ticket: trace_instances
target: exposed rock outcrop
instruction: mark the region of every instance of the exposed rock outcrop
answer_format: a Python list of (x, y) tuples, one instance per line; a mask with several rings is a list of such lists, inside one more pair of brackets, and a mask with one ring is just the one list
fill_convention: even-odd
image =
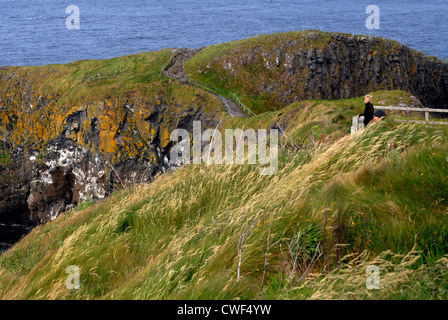
[(216, 79), (228, 89), (235, 87), (241, 88), (243, 94), (265, 97), (267, 110), (281, 108), (297, 101), (312, 99), (338, 99), (356, 97), (379, 90), (400, 90), (407, 91), (416, 96), (426, 107), (448, 108), (448, 63), (427, 57), (403, 44), (381, 38), (314, 31), (308, 31), (262, 36), (234, 43), (230, 46), (224, 46), (220, 54), (212, 54), (207, 50), (220, 50), (215, 47), (203, 50), (197, 56), (187, 63), (186, 67), (193, 77), (204, 78), (205, 73), (212, 83)]
[[(0, 139), (1, 143), (0, 182), (0, 223), (33, 225), (47, 222), (84, 201), (102, 199), (115, 190), (137, 183), (149, 182), (154, 176), (177, 166), (170, 161), (170, 152), (173, 145), (170, 135), (177, 128), (191, 130), (193, 121), (201, 120), (204, 130), (217, 125), (215, 114), (218, 109), (219, 101), (209, 101), (210, 97), (198, 90), (177, 84), (164, 83), (155, 85), (159, 90), (153, 95), (143, 98), (133, 94), (108, 98), (101, 101), (87, 101), (78, 105), (62, 105), (56, 95), (49, 96), (34, 94), (26, 76), (8, 72), (6, 76), (0, 76)], [(177, 97), (175, 90), (187, 97), (183, 100)], [(211, 108), (214, 102), (216, 109)]]
[(33, 175), (32, 170), (32, 163), (24, 157), (24, 152), (23, 148), (17, 148), (16, 150), (9, 152), (3, 149), (1, 154), (0, 171), (0, 224), (31, 226), (33, 223), (30, 217), (27, 200), (30, 190), (30, 184)]

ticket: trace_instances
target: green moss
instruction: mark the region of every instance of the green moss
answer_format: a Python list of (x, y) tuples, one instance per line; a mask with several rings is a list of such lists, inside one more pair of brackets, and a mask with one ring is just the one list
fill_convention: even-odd
[(8, 166), (12, 164), (11, 154), (8, 152), (2, 151), (2, 153), (0, 155), (0, 165), (7, 167)]

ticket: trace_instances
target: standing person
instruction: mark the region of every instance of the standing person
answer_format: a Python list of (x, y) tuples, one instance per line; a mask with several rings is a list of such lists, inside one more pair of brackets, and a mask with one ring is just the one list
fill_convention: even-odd
[(372, 96), (370, 95), (366, 95), (364, 100), (365, 106), (364, 113), (359, 115), (360, 116), (364, 116), (364, 125), (367, 126), (373, 118), (374, 116), (374, 108), (372, 102)]

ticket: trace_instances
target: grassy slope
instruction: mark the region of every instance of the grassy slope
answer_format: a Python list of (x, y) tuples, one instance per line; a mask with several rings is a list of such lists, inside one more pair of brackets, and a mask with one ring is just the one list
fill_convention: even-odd
[[(57, 97), (59, 104), (75, 105), (89, 101), (105, 100), (112, 97), (133, 96), (140, 98), (145, 98), (161, 89), (165, 89), (168, 78), (161, 74), (161, 69), (171, 56), (170, 51), (168, 49), (155, 52), (147, 52), (115, 58), (102, 60), (83, 60), (65, 64), (59, 64), (43, 66), (21, 67), (11, 67), (0, 70), (0, 75), (6, 75), (11, 72), (15, 73), (24, 80), (22, 87), (28, 87), (35, 95), (46, 96), (51, 95)], [(189, 97), (181, 92), (176, 92), (176, 97), (180, 98)], [(16, 92), (10, 92), (12, 98), (17, 98), (12, 96)], [(7, 95), (7, 88), (2, 88)], [(172, 90), (178, 90), (175, 86)]]
[[(262, 115), (251, 119), (230, 120), (225, 126), (263, 127), (289, 113), (290, 123), (282, 141), (278, 174), (271, 176), (260, 176), (257, 165), (188, 166), (158, 178), (153, 183), (128, 189), (85, 209), (75, 209), (52, 222), (38, 227), (0, 258), (0, 299), (69, 299), (129, 298), (137, 299), (330, 298), (448, 298), (448, 264), (445, 255), (448, 251), (448, 213), (447, 209), (448, 177), (448, 128), (395, 123), (390, 119), (374, 125), (354, 138), (341, 135), (350, 126), (350, 117), (358, 112), (361, 99), (303, 102), (281, 111)], [(368, 291), (365, 287), (365, 268), (367, 264), (378, 264), (382, 274), (381, 290)], [(81, 269), (81, 289), (70, 293), (65, 287), (65, 267), (76, 264)], [(244, 245), (240, 281), (236, 281), (239, 235), (251, 229)], [(365, 252), (371, 256), (361, 256), (356, 263), (352, 259), (340, 260), (344, 255)], [(311, 273), (305, 280), (298, 281), (309, 265)], [(261, 291), (266, 255), (269, 263)], [(314, 262), (317, 246), (322, 255)], [(287, 249), (295, 238), (298, 245)]]

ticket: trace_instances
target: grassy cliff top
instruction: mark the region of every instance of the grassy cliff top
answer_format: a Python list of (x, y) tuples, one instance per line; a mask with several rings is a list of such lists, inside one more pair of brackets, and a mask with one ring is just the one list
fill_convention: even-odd
[[(167, 110), (164, 115), (165, 126), (160, 134), (165, 139), (174, 128), (171, 123), (175, 124), (181, 114), (200, 112), (211, 117), (224, 112), (224, 108), (217, 98), (199, 89), (184, 85), (162, 75), (161, 69), (171, 57), (169, 49), (156, 52), (148, 52), (104, 60), (85, 60), (67, 64), (26, 67), (8, 67), (0, 70), (0, 140), (13, 146), (18, 146), (43, 151), (47, 143), (62, 133), (62, 129), (75, 114), (85, 112), (85, 121), (80, 125), (85, 131), (69, 136), (75, 141), (88, 147), (85, 137), (90, 131), (92, 119), (97, 122), (100, 129), (101, 151), (110, 155), (112, 160), (117, 159), (118, 153), (116, 137), (120, 134), (120, 128), (128, 122), (131, 129), (137, 130), (141, 138), (134, 139), (122, 132), (122, 139), (130, 147), (123, 151), (123, 158), (137, 155), (139, 149), (145, 145), (138, 139), (147, 141), (156, 135), (157, 128), (150, 125), (146, 119), (161, 109)], [(126, 104), (132, 108), (132, 113), (126, 112)]]
[[(7, 78), (12, 74), (17, 82), (16, 84), (29, 91), (29, 99), (35, 99), (34, 95), (56, 98), (59, 104), (75, 105), (82, 103), (98, 101), (114, 97), (132, 97), (144, 99), (156, 94), (165, 88), (169, 80), (161, 74), (162, 67), (171, 57), (170, 50), (166, 49), (156, 52), (147, 52), (115, 58), (102, 60), (83, 60), (65, 64), (25, 67), (10, 67), (0, 70), (0, 76)], [(7, 92), (9, 88), (14, 89), (14, 85), (10, 84), (8, 89), (2, 86), (5, 95), (13, 96), (14, 92)], [(184, 95), (178, 95), (180, 100)]]

